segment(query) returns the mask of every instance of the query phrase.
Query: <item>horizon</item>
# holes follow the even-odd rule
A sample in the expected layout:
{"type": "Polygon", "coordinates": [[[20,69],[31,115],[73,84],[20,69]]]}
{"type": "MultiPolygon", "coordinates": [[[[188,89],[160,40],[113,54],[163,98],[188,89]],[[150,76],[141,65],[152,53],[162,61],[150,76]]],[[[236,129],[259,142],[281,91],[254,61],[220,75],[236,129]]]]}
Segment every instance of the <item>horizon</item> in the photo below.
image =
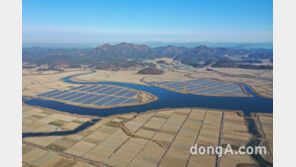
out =
{"type": "Polygon", "coordinates": [[[273,49],[273,42],[268,42],[250,43],[246,43],[224,42],[217,43],[211,42],[192,42],[184,43],[162,42],[127,42],[121,41],[123,42],[115,42],[87,43],[36,43],[23,43],[22,49],[23,48],[34,48],[32,47],[59,49],[57,48],[71,49],[94,48],[107,44],[112,46],[124,43],[136,45],[143,45],[147,46],[151,48],[160,47],[172,46],[177,47],[181,47],[192,48],[204,45],[204,46],[209,47],[215,48],[216,47],[222,47],[234,49],[234,48],[241,49],[273,49]]]}
{"type": "Polygon", "coordinates": [[[245,0],[239,1],[233,0],[208,2],[204,1],[160,1],[119,1],[115,0],[105,1],[58,1],[54,0],[50,1],[43,1],[27,0],[23,2],[23,43],[41,43],[64,44],[73,44],[77,43],[83,45],[90,43],[119,43],[123,41],[130,43],[147,43],[151,42],[176,43],[200,43],[204,42],[211,43],[264,43],[273,41],[273,2],[269,0],[255,1],[257,0],[245,0]]]}

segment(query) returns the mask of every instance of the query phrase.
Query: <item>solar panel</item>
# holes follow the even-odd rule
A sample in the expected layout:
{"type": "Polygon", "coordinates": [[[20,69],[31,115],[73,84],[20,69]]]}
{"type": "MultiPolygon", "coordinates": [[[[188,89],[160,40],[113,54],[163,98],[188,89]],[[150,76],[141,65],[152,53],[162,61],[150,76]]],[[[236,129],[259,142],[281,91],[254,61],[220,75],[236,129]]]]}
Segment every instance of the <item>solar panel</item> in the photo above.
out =
{"type": "Polygon", "coordinates": [[[219,84],[211,86],[214,87],[215,87],[215,88],[220,86],[227,85],[229,84],[224,82],[219,82],[219,84]]]}
{"type": "Polygon", "coordinates": [[[95,94],[86,94],[88,95],[78,98],[77,98],[71,101],[74,102],[81,102],[94,97],[98,95],[95,94]]]}
{"type": "Polygon", "coordinates": [[[95,85],[91,85],[93,86],[89,86],[85,88],[78,90],[81,91],[86,91],[95,87],[98,87],[95,85]]]}
{"type": "Polygon", "coordinates": [[[76,87],[69,89],[71,90],[75,90],[86,87],[87,86],[83,85],[81,86],[76,87]]]}
{"type": "Polygon", "coordinates": [[[230,92],[224,92],[220,95],[234,95],[234,93],[230,92]]]}
{"type": "Polygon", "coordinates": [[[96,87],[88,90],[85,92],[94,92],[106,87],[107,86],[98,86],[96,87]]]}
{"type": "Polygon", "coordinates": [[[205,88],[207,89],[199,90],[194,91],[194,92],[201,93],[206,93],[213,90],[212,88],[205,88]]]}
{"type": "Polygon", "coordinates": [[[188,85],[192,85],[187,83],[183,83],[181,84],[180,84],[168,86],[166,86],[170,88],[183,87],[188,85]]]}
{"type": "Polygon", "coordinates": [[[111,94],[115,94],[118,93],[122,90],[124,90],[122,88],[118,88],[117,91],[116,91],[113,93],[111,94]]]}
{"type": "Polygon", "coordinates": [[[203,84],[211,83],[213,81],[211,80],[203,80],[205,81],[193,82],[193,83],[198,85],[203,84]]]}
{"type": "Polygon", "coordinates": [[[67,101],[71,101],[71,100],[79,97],[82,96],[86,95],[86,93],[78,93],[76,94],[75,94],[71,96],[69,96],[63,99],[63,100],[67,101]]]}
{"type": "Polygon", "coordinates": [[[234,90],[240,87],[236,85],[233,86],[224,88],[222,89],[227,91],[230,90],[234,90]]]}
{"type": "Polygon", "coordinates": [[[86,104],[90,104],[99,100],[106,97],[105,95],[98,95],[94,97],[86,100],[80,103],[86,104]]]}
{"type": "Polygon", "coordinates": [[[95,92],[96,93],[103,93],[108,91],[114,88],[115,87],[109,87],[105,88],[95,92]]]}
{"type": "Polygon", "coordinates": [[[207,87],[197,86],[199,87],[194,87],[186,90],[191,91],[192,91],[204,89],[207,87]]]}
{"type": "Polygon", "coordinates": [[[197,85],[205,86],[209,86],[216,83],[217,82],[214,82],[210,81],[212,82],[201,83],[197,85]]]}
{"type": "Polygon", "coordinates": [[[187,86],[187,89],[191,88],[200,87],[202,86],[196,85],[189,85],[191,86],[187,86]]]}
{"type": "Polygon", "coordinates": [[[103,93],[103,94],[110,95],[118,91],[118,88],[117,87],[113,87],[113,89],[111,89],[103,93]]]}
{"type": "Polygon", "coordinates": [[[137,102],[137,99],[127,99],[129,100],[125,101],[122,103],[120,104],[124,104],[135,103],[137,102]]]}
{"type": "Polygon", "coordinates": [[[69,94],[71,95],[72,92],[68,91],[67,92],[67,93],[54,97],[54,99],[61,99],[70,95],[69,94]]]}
{"type": "Polygon", "coordinates": [[[218,94],[224,92],[220,90],[217,90],[213,89],[212,91],[208,91],[207,93],[212,94],[218,94]]]}
{"type": "Polygon", "coordinates": [[[105,106],[117,105],[121,103],[126,100],[128,99],[126,98],[120,97],[114,100],[109,103],[106,103],[105,106]]]}
{"type": "Polygon", "coordinates": [[[164,86],[168,87],[178,85],[184,84],[181,82],[175,82],[177,83],[172,83],[164,85],[164,86]]]}
{"type": "Polygon", "coordinates": [[[67,91],[59,91],[61,92],[54,93],[44,96],[45,97],[53,97],[69,92],[67,91]]]}
{"type": "Polygon", "coordinates": [[[113,95],[120,96],[121,96],[128,93],[129,92],[131,91],[126,89],[125,89],[113,95]]]}
{"type": "Polygon", "coordinates": [[[224,84],[224,85],[213,87],[216,89],[222,89],[226,88],[230,86],[229,84],[224,84]]]}
{"type": "Polygon", "coordinates": [[[104,105],[104,104],[113,100],[119,97],[109,96],[95,103],[92,104],[94,105],[98,105],[99,106],[104,105]]]}
{"type": "Polygon", "coordinates": [[[59,90],[53,90],[53,91],[42,93],[36,96],[43,96],[50,95],[52,93],[56,93],[61,91],[59,90]]]}
{"type": "Polygon", "coordinates": [[[193,80],[186,81],[186,82],[190,83],[195,82],[197,83],[200,82],[208,81],[205,79],[197,79],[193,80]]]}
{"type": "Polygon", "coordinates": [[[131,91],[133,92],[130,92],[124,95],[124,97],[132,97],[136,95],[138,93],[135,91],[131,91]]]}
{"type": "Polygon", "coordinates": [[[215,83],[207,85],[204,86],[213,87],[221,85],[221,82],[215,82],[215,83]]]}
{"type": "Polygon", "coordinates": [[[68,97],[73,96],[76,94],[80,93],[78,92],[71,92],[66,94],[68,95],[61,98],[61,100],[63,100],[68,97]]]}
{"type": "Polygon", "coordinates": [[[165,82],[159,82],[159,84],[163,85],[175,83],[178,81],[167,81],[165,82]]]}

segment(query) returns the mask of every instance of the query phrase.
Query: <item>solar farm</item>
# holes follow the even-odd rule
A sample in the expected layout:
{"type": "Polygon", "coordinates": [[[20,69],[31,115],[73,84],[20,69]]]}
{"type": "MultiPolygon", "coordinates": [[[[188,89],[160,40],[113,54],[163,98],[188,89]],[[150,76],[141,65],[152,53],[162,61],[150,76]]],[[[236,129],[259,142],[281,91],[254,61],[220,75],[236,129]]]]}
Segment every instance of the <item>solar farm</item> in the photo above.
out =
{"type": "Polygon", "coordinates": [[[175,91],[184,93],[203,94],[209,95],[226,96],[248,96],[243,92],[242,88],[238,85],[234,83],[229,83],[208,79],[197,79],[195,80],[186,81],[182,82],[178,81],[157,82],[150,82],[150,84],[166,88],[175,91]]]}
{"type": "Polygon", "coordinates": [[[82,85],[84,86],[80,86],[72,88],[71,89],[62,91],[63,90],[55,90],[37,95],[39,97],[52,99],[60,101],[64,101],[72,103],[76,103],[84,105],[91,105],[99,107],[103,107],[123,105],[127,105],[135,103],[137,103],[137,96],[138,92],[137,91],[115,86],[105,85],[82,85]]]}

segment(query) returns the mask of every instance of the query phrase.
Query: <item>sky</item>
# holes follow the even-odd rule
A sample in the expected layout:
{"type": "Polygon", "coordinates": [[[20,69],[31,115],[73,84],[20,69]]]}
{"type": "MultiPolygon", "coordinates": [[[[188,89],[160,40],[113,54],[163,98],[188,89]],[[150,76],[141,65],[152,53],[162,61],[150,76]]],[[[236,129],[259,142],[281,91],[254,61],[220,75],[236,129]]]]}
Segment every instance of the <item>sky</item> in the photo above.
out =
{"type": "Polygon", "coordinates": [[[22,21],[23,43],[87,43],[138,42],[211,42],[243,42],[247,43],[258,42],[273,42],[273,0],[165,0],[22,0],[22,21]]]}

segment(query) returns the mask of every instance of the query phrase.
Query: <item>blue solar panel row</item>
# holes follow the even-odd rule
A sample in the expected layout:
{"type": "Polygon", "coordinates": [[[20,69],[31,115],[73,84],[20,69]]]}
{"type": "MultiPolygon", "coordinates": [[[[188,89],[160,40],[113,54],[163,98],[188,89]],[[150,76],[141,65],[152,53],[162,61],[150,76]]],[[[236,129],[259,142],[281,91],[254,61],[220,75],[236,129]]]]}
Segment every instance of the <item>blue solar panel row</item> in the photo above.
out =
{"type": "Polygon", "coordinates": [[[54,90],[52,91],[40,94],[37,96],[42,96],[51,95],[49,94],[60,92],[60,90],[54,90]]]}
{"type": "Polygon", "coordinates": [[[72,90],[77,90],[85,87],[87,86],[83,85],[81,86],[76,87],[69,89],[72,90]]]}
{"type": "MultiPolygon", "coordinates": [[[[205,88],[207,89],[199,90],[198,91],[198,93],[205,93],[214,89],[210,88],[205,88]]],[[[193,91],[196,92],[197,90],[193,91]]]]}
{"type": "Polygon", "coordinates": [[[209,87],[213,87],[220,84],[219,82],[214,82],[205,84],[204,85],[209,87]]]}
{"type": "Polygon", "coordinates": [[[169,86],[168,85],[169,88],[182,87],[189,85],[192,85],[190,84],[186,83],[182,83],[180,84],[169,86]]]}
{"type": "Polygon", "coordinates": [[[127,99],[129,100],[125,101],[122,103],[120,104],[124,104],[135,103],[137,102],[137,99],[127,99]]]}
{"type": "Polygon", "coordinates": [[[68,97],[72,96],[79,93],[80,92],[70,92],[72,93],[68,93],[67,96],[66,96],[60,99],[63,100],[68,97]]]}
{"type": "Polygon", "coordinates": [[[87,90],[87,92],[95,92],[102,89],[106,87],[107,86],[100,86],[87,90]]]}
{"type": "Polygon", "coordinates": [[[185,85],[189,83],[177,82],[176,83],[168,84],[164,86],[170,87],[180,85],[185,85]]]}
{"type": "Polygon", "coordinates": [[[96,105],[100,105],[98,106],[103,105],[106,104],[104,103],[110,102],[110,101],[115,99],[119,97],[111,96],[109,96],[93,104],[96,105]]]}
{"type": "Polygon", "coordinates": [[[86,100],[94,97],[98,95],[94,94],[88,94],[85,96],[83,96],[79,98],[77,98],[73,100],[72,101],[72,102],[76,102],[79,103],[86,100]]]}
{"type": "Polygon", "coordinates": [[[105,92],[104,93],[104,94],[109,95],[113,94],[119,91],[121,89],[114,87],[112,87],[114,88],[109,90],[105,92]]]}
{"type": "Polygon", "coordinates": [[[207,86],[211,86],[209,85],[214,84],[218,82],[208,82],[204,83],[198,84],[199,85],[205,86],[203,85],[207,86]]]}
{"type": "Polygon", "coordinates": [[[59,91],[61,92],[54,93],[44,96],[45,97],[53,97],[66,93],[68,91],[59,91]]]}
{"type": "Polygon", "coordinates": [[[133,92],[130,92],[124,95],[124,97],[132,97],[136,95],[138,93],[135,91],[131,91],[133,92]]]}
{"type": "Polygon", "coordinates": [[[86,95],[86,93],[78,93],[76,94],[75,94],[71,96],[69,96],[63,99],[63,100],[67,101],[71,101],[73,99],[77,98],[81,96],[86,95]]]}
{"type": "Polygon", "coordinates": [[[98,87],[95,85],[91,85],[93,86],[89,86],[85,88],[81,89],[78,90],[80,91],[86,91],[93,88],[98,87]]]}
{"type": "Polygon", "coordinates": [[[72,92],[68,91],[66,93],[58,96],[54,97],[54,99],[62,99],[70,95],[71,95],[72,92]]]}
{"type": "Polygon", "coordinates": [[[105,104],[105,106],[118,105],[124,101],[128,99],[126,98],[121,97],[119,98],[118,98],[110,102],[105,104]]]}
{"type": "Polygon", "coordinates": [[[218,90],[214,90],[207,92],[210,94],[219,94],[223,92],[224,91],[218,90]]]}
{"type": "Polygon", "coordinates": [[[131,91],[124,89],[126,90],[123,90],[113,95],[120,96],[121,96],[128,93],[129,92],[131,91]]]}
{"type": "Polygon", "coordinates": [[[202,86],[195,85],[191,85],[186,87],[188,88],[187,89],[191,88],[200,87],[202,86]]]}
{"type": "Polygon", "coordinates": [[[238,88],[240,86],[235,85],[230,87],[225,88],[221,89],[226,91],[230,90],[234,90],[238,88]]]}
{"type": "Polygon", "coordinates": [[[228,84],[227,83],[217,82],[214,84],[209,85],[212,87],[214,87],[224,85],[228,84]]]}
{"type": "Polygon", "coordinates": [[[194,87],[186,90],[191,91],[192,91],[204,89],[207,87],[198,86],[196,87],[194,87]]]}
{"type": "Polygon", "coordinates": [[[197,80],[190,83],[192,83],[196,84],[207,83],[211,81],[212,80],[203,79],[205,80],[197,80]]]}
{"type": "Polygon", "coordinates": [[[105,95],[98,95],[94,97],[86,100],[80,103],[86,104],[90,104],[95,102],[106,97],[105,95]]]}
{"type": "Polygon", "coordinates": [[[214,89],[221,89],[226,88],[230,86],[229,84],[225,84],[223,85],[214,87],[214,89]]]}
{"type": "Polygon", "coordinates": [[[112,87],[107,87],[98,91],[95,92],[97,93],[103,93],[108,91],[114,88],[112,87]]]}

